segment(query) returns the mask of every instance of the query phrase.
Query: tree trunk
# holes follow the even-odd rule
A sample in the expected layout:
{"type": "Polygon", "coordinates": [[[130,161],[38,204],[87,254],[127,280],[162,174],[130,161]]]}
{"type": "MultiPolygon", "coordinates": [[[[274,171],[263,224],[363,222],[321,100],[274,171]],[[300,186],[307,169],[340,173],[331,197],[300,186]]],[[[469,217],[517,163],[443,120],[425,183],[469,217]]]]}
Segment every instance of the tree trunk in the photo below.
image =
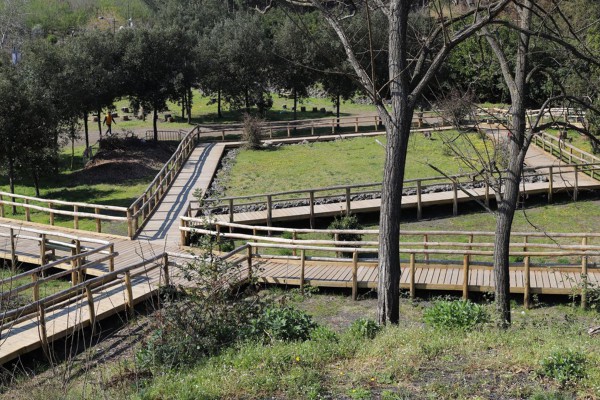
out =
{"type": "MultiPolygon", "coordinates": [[[[14,161],[11,156],[9,159],[8,167],[9,165],[8,175],[9,181],[10,193],[15,194],[15,190],[14,173],[15,173],[14,168],[14,161]]],[[[16,215],[17,211],[16,207],[14,204],[12,207],[12,215],[16,215]]],[[[15,203],[15,198],[11,198],[11,202],[15,203]]]]}
{"type": "Polygon", "coordinates": [[[221,104],[221,89],[218,89],[218,97],[217,101],[218,105],[218,117],[220,120],[223,116],[222,117],[221,104]]]}
{"type": "Polygon", "coordinates": [[[32,175],[33,175],[34,186],[35,188],[36,197],[40,198],[41,196],[40,192],[39,177],[39,173],[37,169],[38,168],[34,168],[32,175]]]}
{"type": "Polygon", "coordinates": [[[70,170],[73,170],[74,164],[74,139],[75,141],[73,134],[71,137],[71,157],[70,166],[70,170]]]}
{"type": "Polygon", "coordinates": [[[388,323],[397,324],[399,320],[400,259],[399,254],[400,225],[402,194],[407,151],[414,105],[409,96],[409,78],[407,74],[406,53],[406,34],[409,9],[408,2],[396,1],[390,8],[389,55],[388,63],[390,76],[395,77],[390,83],[390,90],[392,102],[392,110],[388,118],[383,106],[379,106],[379,114],[386,123],[387,140],[382,189],[380,219],[378,297],[378,321],[381,325],[388,323]]]}
{"type": "Polygon", "coordinates": [[[251,110],[248,109],[250,108],[249,101],[249,91],[247,88],[245,91],[245,109],[247,113],[251,110]]]}
{"type": "Polygon", "coordinates": [[[192,114],[193,95],[192,88],[190,87],[188,88],[187,99],[187,104],[186,102],[187,108],[187,123],[190,124],[192,123],[192,117],[191,112],[192,114]]]}
{"type": "Polygon", "coordinates": [[[100,107],[97,111],[98,115],[98,121],[99,137],[100,141],[102,138],[102,128],[101,115],[101,111],[100,107]]]}
{"type": "Polygon", "coordinates": [[[83,113],[84,129],[85,141],[86,151],[89,147],[89,135],[88,118],[89,116],[87,111],[83,113]]]}
{"type": "Polygon", "coordinates": [[[185,90],[181,98],[181,117],[183,121],[185,119],[186,101],[186,95],[185,90]]]}
{"type": "Polygon", "coordinates": [[[293,110],[293,119],[296,120],[297,120],[297,105],[298,101],[297,92],[295,88],[293,90],[293,99],[294,103],[293,110]]]}
{"type": "Polygon", "coordinates": [[[155,143],[159,142],[158,141],[158,131],[157,127],[158,113],[157,108],[155,105],[153,108],[153,138],[155,143]]]}
{"type": "Polygon", "coordinates": [[[336,105],[336,109],[337,125],[337,129],[340,129],[340,103],[341,99],[340,98],[340,94],[337,94],[336,105]]]}

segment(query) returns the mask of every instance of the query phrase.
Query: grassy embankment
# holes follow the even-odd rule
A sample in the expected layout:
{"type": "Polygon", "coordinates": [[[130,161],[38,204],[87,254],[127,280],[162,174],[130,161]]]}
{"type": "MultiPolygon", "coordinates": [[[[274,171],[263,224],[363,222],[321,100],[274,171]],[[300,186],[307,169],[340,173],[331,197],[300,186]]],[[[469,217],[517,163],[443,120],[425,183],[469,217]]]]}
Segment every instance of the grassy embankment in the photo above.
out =
{"type": "Polygon", "coordinates": [[[600,395],[600,345],[597,339],[586,334],[586,330],[597,322],[596,312],[583,312],[571,306],[539,306],[532,310],[524,310],[515,304],[513,327],[503,332],[488,324],[472,330],[434,328],[423,323],[423,314],[432,304],[423,301],[414,303],[404,300],[401,306],[402,319],[399,326],[385,328],[373,338],[363,337],[347,328],[358,317],[374,317],[375,302],[372,298],[353,303],[346,297],[334,294],[318,294],[304,300],[295,295],[288,301],[312,314],[316,321],[336,333],[326,335],[323,330],[306,342],[241,343],[217,356],[199,360],[197,366],[183,369],[158,368],[140,371],[133,357],[103,365],[83,374],[76,374],[73,381],[64,381],[61,367],[56,369],[56,379],[45,379],[46,384],[28,391],[25,398],[38,399],[53,393],[67,399],[262,399],[266,398],[291,399],[553,399],[594,398],[600,395]],[[563,355],[567,349],[584,353],[584,359],[578,367],[584,369],[584,377],[576,378],[574,373],[566,374],[571,380],[562,381],[548,376],[548,368],[542,367],[542,362],[558,352],[563,355]]]}

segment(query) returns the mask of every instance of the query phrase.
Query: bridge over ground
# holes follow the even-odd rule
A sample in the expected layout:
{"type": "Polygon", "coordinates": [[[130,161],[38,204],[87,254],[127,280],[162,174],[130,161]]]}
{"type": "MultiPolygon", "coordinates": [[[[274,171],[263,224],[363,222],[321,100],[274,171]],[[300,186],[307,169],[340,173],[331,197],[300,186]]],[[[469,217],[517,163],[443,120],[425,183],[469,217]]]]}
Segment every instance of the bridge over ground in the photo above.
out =
{"type": "MultiPolygon", "coordinates": [[[[43,348],[49,356],[53,342],[86,327],[94,328],[99,320],[124,310],[132,310],[134,305],[152,296],[162,284],[187,284],[178,271],[177,264],[190,258],[180,246],[189,231],[200,231],[187,216],[195,188],[206,190],[216,170],[227,143],[207,143],[200,140],[200,133],[196,128],[185,136],[176,152],[141,196],[128,208],[65,202],[4,194],[0,195],[0,205],[24,207],[27,221],[32,210],[48,213],[49,226],[9,220],[2,209],[0,232],[0,256],[13,266],[21,261],[41,266],[19,275],[20,281],[14,278],[3,279],[0,298],[9,300],[15,295],[31,294],[33,302],[3,311],[0,332],[0,363],[4,363],[36,348],[43,348]],[[71,287],[45,297],[39,292],[49,280],[70,276],[71,287]],[[125,223],[129,237],[102,234],[102,223],[125,223]],[[73,229],[60,228],[53,225],[55,215],[73,217],[73,229]],[[96,233],[78,231],[79,221],[86,218],[96,221],[96,233]],[[65,271],[58,274],[48,275],[50,268],[65,271]]],[[[353,256],[349,259],[340,257],[339,241],[325,243],[303,242],[276,242],[272,239],[253,235],[240,238],[252,241],[223,256],[237,266],[233,279],[245,279],[251,274],[266,283],[352,287],[354,295],[359,288],[373,288],[377,279],[377,272],[373,258],[374,248],[361,243],[342,251],[353,256]],[[279,249],[292,254],[286,258],[269,254],[264,249],[279,249]]],[[[490,256],[489,243],[454,244],[446,241],[444,247],[425,239],[425,243],[404,245],[402,285],[413,293],[418,289],[462,290],[466,293],[475,290],[488,290],[494,285],[487,264],[475,258],[490,256]],[[434,261],[435,257],[443,254],[464,257],[459,266],[452,260],[434,261]]],[[[589,243],[597,236],[584,234],[579,245],[568,243],[559,248],[518,244],[525,249],[514,254],[527,260],[511,276],[511,291],[530,293],[570,293],[581,284],[580,271],[588,274],[593,283],[600,279],[588,264],[588,259],[599,255],[599,249],[589,243]],[[547,274],[531,257],[574,257],[579,259],[580,269],[575,271],[572,265],[560,267],[570,274],[565,278],[560,269],[547,274]]],[[[581,188],[588,179],[573,164],[561,173],[566,188],[581,188]]],[[[221,224],[225,228],[258,231],[260,227],[243,228],[221,224]]],[[[552,190],[552,178],[543,190],[552,190]]]]}

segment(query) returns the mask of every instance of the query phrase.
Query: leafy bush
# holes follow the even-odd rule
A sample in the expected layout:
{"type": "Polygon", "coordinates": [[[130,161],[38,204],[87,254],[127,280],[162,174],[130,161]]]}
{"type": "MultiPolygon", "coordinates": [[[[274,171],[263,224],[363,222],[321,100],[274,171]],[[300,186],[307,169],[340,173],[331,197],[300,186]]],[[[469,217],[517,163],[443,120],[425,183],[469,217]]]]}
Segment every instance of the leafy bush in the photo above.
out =
{"type": "Polygon", "coordinates": [[[436,301],[432,307],[425,310],[424,315],[424,319],[426,323],[437,328],[470,329],[477,325],[485,323],[489,321],[489,315],[483,307],[477,304],[467,301],[436,301]]]}
{"type": "Polygon", "coordinates": [[[373,339],[381,329],[381,328],[374,320],[366,318],[359,318],[352,323],[349,329],[352,334],[356,336],[364,338],[373,339]]]}
{"type": "Polygon", "coordinates": [[[540,374],[544,376],[552,378],[556,380],[562,385],[578,381],[586,376],[586,357],[582,352],[568,349],[563,351],[562,349],[555,351],[541,361],[541,367],[540,374]]]}
{"type": "Polygon", "coordinates": [[[243,120],[243,125],[242,140],[246,142],[246,147],[250,149],[259,149],[261,146],[262,126],[264,121],[259,118],[246,114],[243,120]]]}
{"type": "Polygon", "coordinates": [[[245,340],[251,329],[250,321],[260,316],[266,304],[255,293],[238,291],[239,276],[233,272],[231,267],[213,253],[214,242],[210,240],[201,240],[201,246],[204,252],[203,257],[181,268],[184,278],[193,283],[189,286],[197,289],[185,289],[164,291],[170,295],[165,299],[161,313],[156,322],[155,330],[137,353],[137,360],[143,369],[156,365],[163,365],[171,367],[181,367],[195,364],[204,357],[215,355],[239,341],[245,340]]]}
{"type": "Polygon", "coordinates": [[[311,333],[318,325],[313,321],[311,316],[302,311],[290,306],[281,307],[279,306],[272,306],[265,309],[261,316],[252,320],[252,334],[258,336],[262,336],[264,340],[303,341],[309,339],[311,333]]]}
{"type": "MultiPolygon", "coordinates": [[[[336,216],[333,221],[328,227],[328,229],[333,230],[359,230],[363,229],[362,225],[359,223],[358,218],[354,215],[344,215],[340,216],[336,216]]],[[[340,241],[362,241],[362,235],[358,234],[339,234],[338,236],[340,241]]],[[[336,236],[332,233],[331,237],[333,238],[336,236]]]]}

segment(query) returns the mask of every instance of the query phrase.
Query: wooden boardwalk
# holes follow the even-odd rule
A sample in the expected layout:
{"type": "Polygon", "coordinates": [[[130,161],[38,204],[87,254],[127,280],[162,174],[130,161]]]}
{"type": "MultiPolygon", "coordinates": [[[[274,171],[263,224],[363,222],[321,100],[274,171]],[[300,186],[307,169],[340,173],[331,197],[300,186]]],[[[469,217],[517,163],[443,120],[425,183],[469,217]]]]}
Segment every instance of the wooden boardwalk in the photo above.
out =
{"type": "MultiPolygon", "coordinates": [[[[593,179],[581,172],[575,173],[574,169],[561,167],[566,164],[536,146],[530,145],[526,158],[527,167],[540,168],[539,172],[545,174],[549,172],[540,166],[557,165],[550,185],[549,181],[528,182],[521,184],[521,192],[530,195],[563,192],[573,192],[577,187],[577,191],[600,189],[600,181],[593,179]]],[[[419,207],[430,207],[442,205],[449,205],[461,203],[477,200],[484,202],[488,199],[493,199],[493,194],[483,187],[468,189],[458,189],[456,194],[452,191],[445,191],[408,195],[403,196],[402,203],[402,209],[415,209],[419,207]]],[[[232,222],[243,224],[263,224],[268,222],[268,210],[259,211],[234,212],[233,216],[226,214],[214,214],[215,219],[222,222],[232,222]]],[[[278,222],[310,219],[311,213],[311,206],[302,206],[282,208],[272,208],[271,213],[271,222],[278,222]]],[[[331,217],[346,212],[347,205],[345,201],[322,204],[315,204],[312,211],[313,217],[331,217]]],[[[354,200],[350,202],[351,213],[370,213],[379,211],[381,203],[380,199],[371,199],[367,200],[354,200]]]]}
{"type": "MultiPolygon", "coordinates": [[[[226,145],[220,144],[201,144],[196,147],[135,241],[127,238],[0,219],[0,223],[11,224],[12,228],[0,227],[0,234],[11,235],[10,230],[41,229],[50,232],[44,237],[52,239],[52,231],[57,234],[56,240],[61,241],[60,234],[67,233],[78,237],[74,240],[85,248],[97,246],[100,240],[114,244],[114,271],[107,260],[87,269],[88,280],[79,283],[72,289],[80,291],[67,302],[60,302],[46,310],[42,309],[17,323],[5,323],[0,333],[0,365],[34,349],[44,348],[47,352],[55,340],[72,334],[81,327],[94,326],[96,321],[132,307],[152,295],[168,276],[169,283],[186,284],[174,262],[179,257],[185,261],[180,249],[180,217],[186,214],[188,205],[196,188],[205,192],[216,171],[226,145]],[[98,282],[98,286],[90,287],[89,282],[98,282]],[[165,265],[165,253],[169,259],[165,265]]],[[[348,262],[310,261],[306,263],[302,280],[300,263],[292,260],[264,259],[257,255],[236,257],[237,262],[250,261],[253,273],[261,282],[294,285],[302,283],[318,286],[352,287],[353,266],[348,262]]],[[[445,290],[460,290],[464,285],[465,273],[461,266],[429,262],[417,266],[414,277],[416,289],[445,290]]],[[[580,278],[578,270],[571,268],[548,269],[532,268],[532,293],[570,293],[580,278]]],[[[41,264],[50,260],[50,253],[40,253],[40,242],[24,238],[15,243],[17,250],[14,254],[19,262],[41,264]]],[[[493,289],[493,277],[488,267],[473,266],[468,277],[467,288],[471,291],[488,291],[493,289]]],[[[375,288],[377,283],[377,270],[374,263],[359,261],[357,273],[358,288],[375,288]]],[[[310,211],[307,207],[274,210],[273,220],[287,220],[306,217],[310,211]]],[[[446,204],[453,201],[454,194],[442,193],[422,194],[421,202],[427,205],[446,204]]],[[[338,214],[345,209],[345,203],[317,206],[314,213],[320,216],[338,214]]],[[[353,212],[361,210],[379,211],[379,200],[352,201],[353,212]]],[[[556,189],[570,190],[574,186],[575,173],[564,173],[554,184],[556,189]]],[[[548,164],[557,161],[537,149],[528,154],[528,163],[548,164]]],[[[517,267],[511,274],[511,291],[516,292],[523,291],[523,273],[517,267]]],[[[579,188],[600,188],[600,183],[582,174],[577,174],[579,188]]],[[[525,184],[527,193],[548,192],[548,184],[544,182],[525,184]]],[[[11,259],[11,242],[0,237],[0,258],[11,259]]],[[[266,216],[257,211],[235,220],[246,222],[265,222],[266,216]]],[[[403,263],[402,288],[410,284],[409,269],[403,263]]],[[[69,256],[69,249],[57,245],[54,257],[69,256]]],[[[416,196],[404,196],[405,207],[416,207],[416,196]]],[[[484,198],[483,189],[470,189],[470,196],[484,198]]],[[[456,201],[468,201],[471,197],[459,190],[456,201]]],[[[600,276],[593,270],[590,275],[591,282],[600,282],[600,276]]],[[[73,267],[66,264],[58,267],[68,269],[73,267]]],[[[240,277],[244,277],[244,270],[240,270],[240,277]]]]}
{"type": "MultiPolygon", "coordinates": [[[[222,144],[198,145],[180,172],[159,206],[136,240],[115,236],[50,227],[37,224],[18,222],[6,219],[0,219],[0,223],[9,223],[14,226],[17,233],[20,228],[40,229],[75,235],[81,239],[82,246],[91,245],[85,238],[93,238],[112,242],[116,253],[114,267],[117,272],[123,268],[161,255],[165,252],[170,252],[170,282],[176,284],[187,284],[175,268],[177,256],[173,254],[179,252],[179,217],[184,214],[195,189],[206,190],[218,166],[224,148],[222,144]]],[[[162,263],[157,261],[131,270],[132,281],[131,300],[122,274],[109,286],[93,293],[94,315],[95,321],[111,316],[150,297],[164,281],[163,268],[155,268],[150,272],[145,271],[162,263]]],[[[71,334],[81,328],[90,326],[92,322],[88,299],[83,294],[72,301],[45,313],[45,327],[47,339],[49,343],[71,334]]],[[[31,318],[14,325],[4,324],[0,333],[0,365],[25,353],[43,346],[40,332],[39,315],[35,314],[31,318]]],[[[40,264],[40,247],[37,241],[23,239],[16,242],[18,262],[40,264]]],[[[109,272],[108,262],[104,262],[93,268],[86,270],[89,277],[102,277],[109,272]]],[[[6,240],[0,240],[0,258],[10,259],[10,243],[6,240]]],[[[64,257],[69,255],[68,251],[57,251],[55,255],[64,257]]],[[[8,233],[8,228],[0,228],[0,232],[8,233]]],[[[71,268],[68,264],[65,269],[71,268]]]]}
{"type": "MultiPolygon", "coordinates": [[[[580,293],[581,273],[580,268],[561,266],[563,267],[531,267],[530,293],[571,295],[580,293]]],[[[415,272],[415,288],[421,290],[463,291],[464,286],[464,270],[462,265],[452,265],[437,263],[433,261],[418,263],[415,272]]],[[[315,262],[306,262],[304,276],[304,284],[317,287],[352,288],[352,262],[315,262]]],[[[255,274],[259,282],[282,285],[299,286],[301,281],[301,267],[299,262],[279,259],[257,259],[254,264],[255,274]]],[[[476,266],[469,267],[468,292],[494,292],[494,276],[491,266],[476,266]]],[[[358,288],[376,289],[378,277],[377,263],[372,262],[359,262],[357,273],[358,288]]],[[[510,268],[510,293],[524,293],[525,287],[523,266],[510,268]]],[[[410,286],[410,270],[408,260],[404,259],[401,263],[401,288],[408,290],[410,286]]],[[[600,281],[600,271],[595,269],[588,272],[588,282],[597,285],[600,281]]]]}

